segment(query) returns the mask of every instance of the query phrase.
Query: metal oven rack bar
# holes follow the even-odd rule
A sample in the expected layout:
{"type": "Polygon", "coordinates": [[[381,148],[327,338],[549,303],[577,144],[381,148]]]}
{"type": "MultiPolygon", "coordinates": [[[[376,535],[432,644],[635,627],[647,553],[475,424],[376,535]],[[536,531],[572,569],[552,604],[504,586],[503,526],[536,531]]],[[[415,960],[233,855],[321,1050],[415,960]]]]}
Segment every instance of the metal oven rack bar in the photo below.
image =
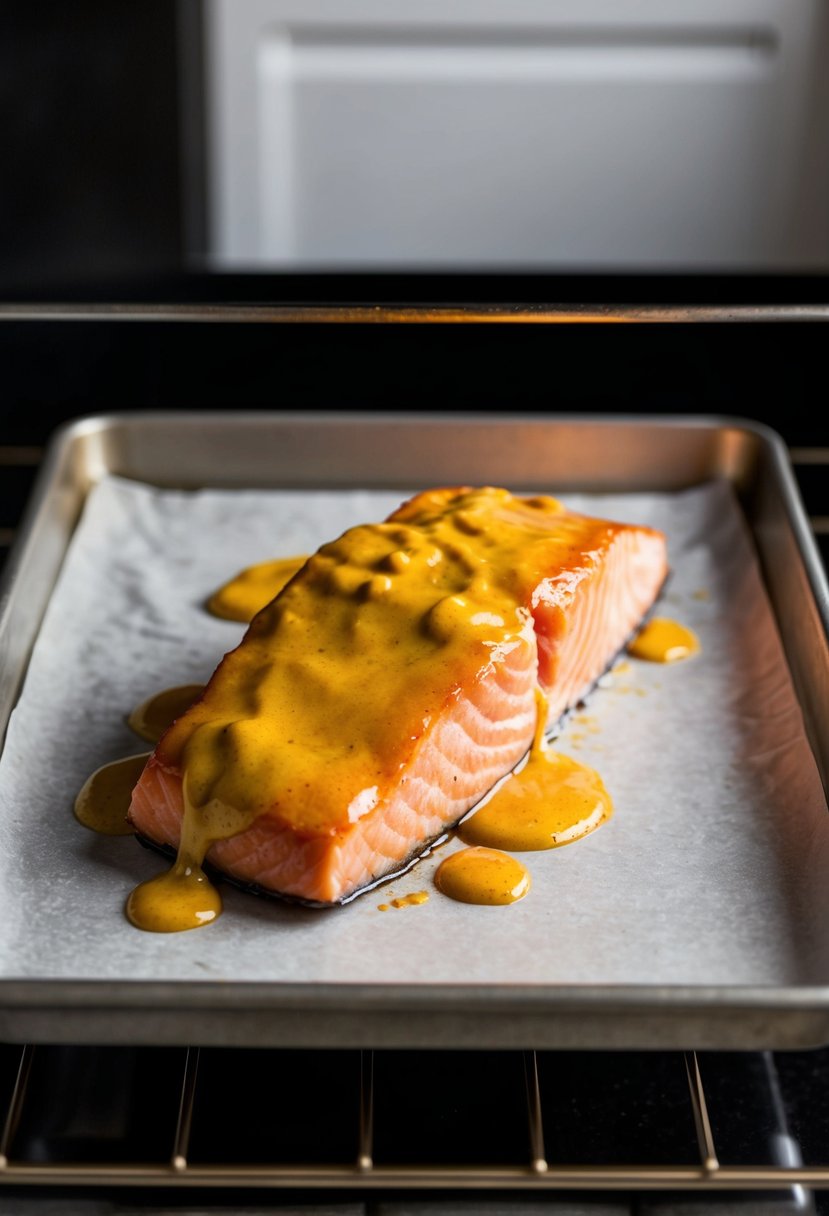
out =
{"type": "Polygon", "coordinates": [[[726,305],[695,304],[671,306],[662,305],[580,304],[571,305],[537,304],[427,305],[423,304],[385,305],[342,304],[140,303],[0,303],[0,321],[75,321],[232,322],[242,324],[461,324],[502,323],[544,324],[618,321],[648,323],[704,322],[817,322],[829,320],[829,305],[823,303],[791,305],[738,303],[726,305]]]}

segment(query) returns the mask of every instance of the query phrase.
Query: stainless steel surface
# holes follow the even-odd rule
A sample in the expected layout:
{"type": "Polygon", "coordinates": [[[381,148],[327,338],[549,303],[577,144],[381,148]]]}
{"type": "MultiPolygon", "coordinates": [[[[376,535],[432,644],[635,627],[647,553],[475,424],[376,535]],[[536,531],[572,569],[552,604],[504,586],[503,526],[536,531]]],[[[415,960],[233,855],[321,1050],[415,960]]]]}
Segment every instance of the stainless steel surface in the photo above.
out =
{"type": "Polygon", "coordinates": [[[542,1109],[536,1052],[532,1051],[524,1052],[524,1062],[529,1128],[529,1137],[532,1167],[537,1174],[545,1173],[548,1168],[545,1153],[545,1148],[542,1109]]]}
{"type": "Polygon", "coordinates": [[[177,1172],[186,1169],[198,1072],[199,1060],[199,1048],[187,1048],[180,1102],[171,1164],[177,1172]]]}
{"type": "MultiPolygon", "coordinates": [[[[825,724],[829,707],[826,585],[780,443],[767,430],[723,419],[466,418],[152,414],[87,420],[67,429],[52,448],[10,564],[0,622],[4,725],[69,538],[90,485],[107,471],[164,485],[298,486],[407,485],[421,481],[505,481],[519,488],[543,481],[567,489],[679,489],[717,476],[730,480],[740,495],[766,577],[825,782],[829,764],[825,724]]],[[[192,984],[185,995],[191,1021],[183,1027],[181,997],[169,985],[9,979],[0,986],[0,1013],[6,1038],[59,1042],[186,1041],[195,1020],[198,1042],[231,1044],[296,1042],[330,1045],[335,1023],[349,1022],[349,1042],[362,1045],[491,1042],[531,1048],[541,1046],[803,1046],[829,1040],[829,990],[826,986],[755,988],[653,986],[649,988],[614,986],[551,993],[519,985],[505,995],[483,987],[443,987],[438,1002],[407,986],[390,992],[320,988],[313,996],[288,984],[273,992],[256,985],[192,984]]]]}
{"type": "Polygon", "coordinates": [[[361,1074],[360,1079],[360,1113],[358,1167],[362,1170],[370,1170],[373,1164],[374,1109],[373,1051],[365,1050],[360,1053],[361,1074]]]}
{"type": "Polygon", "coordinates": [[[690,1053],[685,1060],[692,1108],[702,1167],[708,1174],[720,1169],[718,1161],[698,1062],[695,1053],[690,1053]]]}
{"type": "Polygon", "coordinates": [[[34,1046],[26,1045],[22,1050],[14,1086],[7,1110],[0,1141],[0,1168],[5,1168],[8,1163],[10,1147],[17,1132],[26,1095],[31,1069],[34,1052],[34,1046]]]}

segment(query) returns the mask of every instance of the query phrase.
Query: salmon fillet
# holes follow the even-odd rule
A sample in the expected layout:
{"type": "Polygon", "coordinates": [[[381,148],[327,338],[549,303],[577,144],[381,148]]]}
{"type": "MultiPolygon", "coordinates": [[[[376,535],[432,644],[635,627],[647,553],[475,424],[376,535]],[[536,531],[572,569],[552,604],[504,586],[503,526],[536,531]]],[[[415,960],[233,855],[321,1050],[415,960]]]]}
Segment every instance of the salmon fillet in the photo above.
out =
{"type": "Polygon", "coordinates": [[[655,530],[575,515],[551,498],[516,498],[504,490],[457,488],[428,491],[408,501],[383,524],[364,526],[323,547],[252,623],[240,646],[223,659],[201,698],[163,736],[134,790],[128,818],[139,834],[154,844],[178,848],[182,834],[198,840],[209,864],[244,884],[318,905],[336,904],[402,869],[476,804],[527,753],[537,721],[536,688],[546,695],[548,726],[582,698],[608,666],[651,607],[668,573],[665,537],[655,530]]]}

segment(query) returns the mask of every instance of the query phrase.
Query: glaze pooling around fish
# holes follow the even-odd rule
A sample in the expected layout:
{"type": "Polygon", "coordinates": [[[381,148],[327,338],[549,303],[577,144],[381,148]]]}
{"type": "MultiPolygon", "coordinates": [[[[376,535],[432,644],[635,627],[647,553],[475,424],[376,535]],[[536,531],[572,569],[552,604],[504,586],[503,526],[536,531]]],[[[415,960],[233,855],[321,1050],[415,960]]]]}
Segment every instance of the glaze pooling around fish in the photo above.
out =
{"type": "Polygon", "coordinates": [[[140,737],[151,743],[156,744],[175,719],[188,709],[199,695],[203,693],[205,686],[190,684],[165,689],[142,702],[128,715],[127,724],[140,737]]]}
{"type": "MultiPolygon", "coordinates": [[[[376,878],[366,885],[351,892],[340,900],[323,902],[267,888],[255,882],[242,879],[226,871],[221,871],[206,861],[203,868],[206,875],[213,881],[227,883],[239,890],[255,896],[317,910],[333,909],[347,905],[357,898],[408,874],[416,866],[431,855],[432,851],[448,839],[448,834],[444,833],[432,841],[428,842],[405,859],[399,868],[376,878]]],[[[138,832],[133,832],[134,838],[146,849],[175,861],[178,851],[171,845],[162,844],[138,832]]]]}
{"type": "Polygon", "coordinates": [[[205,606],[211,614],[223,619],[247,623],[279,593],[304,564],[308,557],[304,555],[270,560],[247,567],[215,591],[208,599],[205,606]]]}
{"type": "Polygon", "coordinates": [[[542,693],[537,692],[538,722],[527,762],[520,771],[511,775],[484,804],[459,826],[458,835],[466,844],[519,852],[550,849],[571,843],[601,826],[613,813],[612,801],[599,776],[594,770],[564,755],[549,750],[544,743],[544,715],[546,707],[542,693]]]}
{"type": "Polygon", "coordinates": [[[89,829],[104,835],[130,835],[133,831],[128,819],[132,790],[147,763],[148,753],[143,753],[117,760],[102,766],[92,773],[79,792],[74,802],[74,813],[79,822],[89,829]]]}
{"type": "Polygon", "coordinates": [[[535,691],[539,685],[547,698],[547,723],[554,722],[594,683],[647,612],[663,583],[667,569],[664,536],[658,531],[577,516],[549,497],[517,498],[504,489],[429,490],[405,504],[384,523],[354,528],[312,556],[276,599],[255,617],[241,645],[224,658],[200,699],[165,734],[135,789],[130,814],[137,831],[154,842],[178,847],[184,820],[193,863],[204,860],[245,883],[316,904],[338,904],[396,871],[461,817],[526,754],[536,723],[535,691]]]}
{"type": "Polygon", "coordinates": [[[700,650],[699,640],[692,630],[676,621],[662,617],[651,617],[628,645],[628,651],[633,657],[656,663],[672,663],[692,657],[700,650]]]}
{"type": "Polygon", "coordinates": [[[532,884],[529,873],[521,862],[499,849],[476,845],[453,853],[442,862],[435,875],[435,886],[444,894],[458,902],[492,906],[505,906],[519,901],[527,895],[532,884]]]}

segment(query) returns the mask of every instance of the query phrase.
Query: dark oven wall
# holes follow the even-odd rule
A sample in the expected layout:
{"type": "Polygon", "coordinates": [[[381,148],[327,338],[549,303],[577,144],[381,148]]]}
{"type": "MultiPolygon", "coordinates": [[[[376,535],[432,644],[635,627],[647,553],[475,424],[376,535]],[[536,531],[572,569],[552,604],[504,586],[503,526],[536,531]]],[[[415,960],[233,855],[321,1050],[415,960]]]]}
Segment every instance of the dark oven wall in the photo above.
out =
{"type": "Polygon", "coordinates": [[[0,13],[0,153],[5,174],[0,199],[0,291],[27,289],[36,293],[44,287],[97,279],[112,281],[178,268],[183,256],[183,220],[178,113],[179,87],[175,5],[167,0],[145,0],[139,6],[100,0],[78,0],[69,7],[50,0],[5,0],[0,13]]]}
{"type": "MultiPolygon", "coordinates": [[[[131,409],[218,409],[559,412],[718,414],[759,420],[778,430],[792,449],[798,480],[825,555],[829,502],[826,474],[829,423],[816,393],[825,376],[824,327],[819,322],[607,325],[419,325],[311,324],[0,320],[0,463],[0,544],[7,550],[47,440],[59,424],[77,416],[131,409]]],[[[283,291],[283,300],[320,287],[297,281],[283,291]]],[[[409,282],[409,294],[426,291],[416,280],[409,282]]],[[[347,298],[348,283],[337,286],[339,300],[347,298]]],[[[387,293],[390,287],[379,279],[373,290],[387,293]]],[[[248,290],[263,293],[264,284],[252,282],[248,290]]],[[[648,286],[631,285],[642,299],[648,286]]],[[[616,298],[623,298],[623,284],[615,284],[616,298]]],[[[493,294],[498,283],[484,283],[493,294]]],[[[236,282],[237,299],[245,296],[236,282]]]]}

